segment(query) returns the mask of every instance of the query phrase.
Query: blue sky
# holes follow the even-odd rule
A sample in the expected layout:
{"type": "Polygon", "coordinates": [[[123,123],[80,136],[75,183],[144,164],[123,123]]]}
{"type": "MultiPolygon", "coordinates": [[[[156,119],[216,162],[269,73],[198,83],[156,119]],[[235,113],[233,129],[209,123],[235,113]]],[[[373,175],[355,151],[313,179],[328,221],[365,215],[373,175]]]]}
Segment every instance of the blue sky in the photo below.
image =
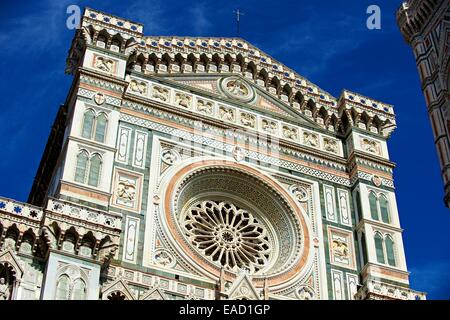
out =
{"type": "Polygon", "coordinates": [[[443,204],[443,188],[431,130],[412,52],[403,40],[395,23],[395,12],[401,1],[360,0],[308,1],[277,2],[261,0],[169,1],[151,0],[129,1],[110,1],[43,0],[39,1],[3,1],[0,5],[0,71],[0,133],[2,156],[0,160],[0,196],[26,201],[43,150],[59,105],[64,102],[73,77],[64,74],[65,61],[74,31],[66,28],[66,7],[71,4],[90,7],[143,23],[145,35],[236,36],[236,27],[233,11],[239,8],[244,12],[241,22],[241,36],[336,97],[345,88],[394,105],[398,127],[389,141],[391,159],[399,165],[395,170],[398,205],[402,227],[408,267],[411,273],[411,285],[414,289],[426,291],[429,299],[450,299],[450,213],[443,204]],[[366,8],[372,4],[380,5],[382,15],[382,30],[368,30],[366,26],[366,8]]]}

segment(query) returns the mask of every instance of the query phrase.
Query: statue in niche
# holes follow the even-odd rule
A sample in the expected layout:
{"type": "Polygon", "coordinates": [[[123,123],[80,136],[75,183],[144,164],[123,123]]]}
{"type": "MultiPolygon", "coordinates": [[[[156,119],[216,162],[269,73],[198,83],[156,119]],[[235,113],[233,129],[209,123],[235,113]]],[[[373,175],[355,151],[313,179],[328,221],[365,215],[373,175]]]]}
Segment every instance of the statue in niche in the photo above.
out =
{"type": "Polygon", "coordinates": [[[162,101],[168,101],[168,97],[169,93],[168,89],[157,86],[154,86],[153,89],[153,97],[162,101]]]}
{"type": "Polygon", "coordinates": [[[130,83],[130,87],[132,92],[137,92],[141,94],[146,94],[147,90],[147,88],[145,82],[139,82],[135,80],[131,80],[130,83]]]}
{"type": "Polygon", "coordinates": [[[224,119],[230,121],[234,120],[234,113],[233,109],[229,108],[228,108],[221,106],[219,109],[219,111],[221,119],[224,119]]]}
{"type": "Polygon", "coordinates": [[[94,66],[96,68],[103,71],[110,72],[112,71],[113,63],[113,61],[100,56],[96,58],[94,66]]]}
{"type": "Polygon", "coordinates": [[[211,114],[213,113],[213,106],[212,102],[202,100],[198,100],[197,103],[197,110],[204,113],[211,114]]]}
{"type": "Polygon", "coordinates": [[[189,95],[182,93],[177,93],[176,96],[176,104],[183,107],[188,108],[190,107],[191,103],[191,98],[189,95]]]}
{"type": "Polygon", "coordinates": [[[294,128],[290,128],[286,126],[283,126],[283,136],[286,138],[295,140],[296,138],[297,140],[297,130],[294,128]]]}
{"type": "Polygon", "coordinates": [[[276,132],[277,126],[276,122],[267,120],[263,119],[265,120],[262,120],[262,126],[263,130],[271,133],[275,133],[276,132]]]}
{"type": "Polygon", "coordinates": [[[312,133],[304,132],[303,137],[304,142],[305,144],[310,146],[317,147],[318,145],[318,137],[317,135],[312,133]]]}
{"type": "Polygon", "coordinates": [[[8,300],[10,295],[10,289],[8,284],[7,283],[5,278],[0,278],[0,301],[3,300],[8,300]]]}

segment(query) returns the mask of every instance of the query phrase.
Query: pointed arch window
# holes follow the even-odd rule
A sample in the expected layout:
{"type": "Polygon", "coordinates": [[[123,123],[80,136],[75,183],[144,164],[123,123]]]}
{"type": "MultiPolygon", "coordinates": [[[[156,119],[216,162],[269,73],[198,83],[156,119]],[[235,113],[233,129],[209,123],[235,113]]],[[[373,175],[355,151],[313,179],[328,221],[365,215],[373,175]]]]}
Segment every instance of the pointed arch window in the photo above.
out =
{"type": "Polygon", "coordinates": [[[77,156],[74,181],[85,184],[86,183],[91,186],[98,187],[100,181],[100,177],[102,164],[102,160],[101,156],[97,153],[90,155],[88,151],[83,149],[79,153],[77,156]]]}
{"type": "Polygon", "coordinates": [[[93,136],[92,135],[95,119],[95,113],[93,110],[89,109],[84,114],[82,130],[82,137],[89,139],[93,136]]]}
{"type": "Polygon", "coordinates": [[[379,220],[378,209],[378,201],[377,197],[374,192],[370,192],[369,195],[369,202],[370,208],[371,218],[375,220],[379,220]]]}
{"type": "Polygon", "coordinates": [[[72,300],[85,300],[86,298],[86,286],[85,282],[81,279],[78,279],[74,281],[72,293],[72,300]]]}
{"type": "Polygon", "coordinates": [[[390,223],[389,204],[387,199],[385,195],[380,195],[379,201],[381,218],[384,223],[390,223]]]}
{"type": "Polygon", "coordinates": [[[100,156],[99,154],[95,154],[91,157],[90,162],[90,167],[89,172],[88,185],[92,186],[97,187],[99,183],[99,179],[102,161],[100,156]]]}
{"type": "Polygon", "coordinates": [[[75,181],[78,182],[83,183],[85,182],[87,169],[89,159],[89,155],[87,151],[86,150],[82,150],[77,156],[77,160],[75,174],[75,181]]]}
{"type": "Polygon", "coordinates": [[[95,137],[94,135],[94,137],[95,141],[103,143],[105,141],[105,137],[107,124],[107,118],[105,114],[104,113],[100,113],[96,119],[95,137]]]}
{"type": "Polygon", "coordinates": [[[377,195],[374,191],[370,191],[369,194],[369,203],[371,218],[374,220],[381,221],[384,223],[390,223],[391,221],[389,203],[388,199],[386,195],[381,193],[377,195]]]}
{"type": "Polygon", "coordinates": [[[98,114],[92,109],[88,109],[84,114],[83,119],[82,130],[81,134],[83,138],[89,139],[93,139],[98,142],[103,143],[105,142],[106,132],[107,127],[108,119],[106,114],[102,112],[98,114]]]}
{"type": "Polygon", "coordinates": [[[396,266],[396,262],[394,248],[394,242],[390,235],[386,236],[385,243],[386,251],[387,261],[390,266],[396,266]]]}
{"type": "Polygon", "coordinates": [[[387,235],[383,236],[377,231],[374,237],[377,262],[383,264],[387,264],[391,266],[396,266],[395,248],[395,244],[393,239],[391,235],[387,235]]]}
{"type": "Polygon", "coordinates": [[[64,275],[60,276],[57,283],[56,292],[56,300],[69,300],[70,292],[70,280],[68,276],[67,275],[64,275]]]}
{"type": "Polygon", "coordinates": [[[376,252],[377,262],[383,264],[385,263],[384,252],[384,241],[382,235],[378,233],[376,233],[374,238],[375,244],[375,248],[376,252]]]}

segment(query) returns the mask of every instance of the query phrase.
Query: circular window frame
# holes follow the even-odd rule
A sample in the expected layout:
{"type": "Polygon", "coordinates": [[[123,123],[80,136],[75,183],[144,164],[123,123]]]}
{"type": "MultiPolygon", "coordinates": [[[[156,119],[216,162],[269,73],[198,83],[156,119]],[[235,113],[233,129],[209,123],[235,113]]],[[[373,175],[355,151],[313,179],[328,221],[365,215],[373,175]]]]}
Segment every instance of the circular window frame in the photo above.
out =
{"type": "MultiPolygon", "coordinates": [[[[271,247],[271,249],[275,251],[271,253],[266,266],[253,274],[258,275],[263,274],[274,266],[277,257],[279,245],[279,241],[275,230],[270,222],[263,214],[260,209],[249,202],[232,194],[228,194],[226,195],[215,192],[207,192],[196,198],[191,199],[186,202],[183,207],[179,209],[179,215],[177,219],[179,223],[184,220],[189,210],[195,203],[206,200],[230,202],[236,206],[251,213],[264,227],[267,233],[271,247]]],[[[237,271],[226,268],[227,271],[236,273],[237,271]]],[[[219,268],[221,267],[219,264],[212,262],[219,268]]],[[[179,228],[182,229],[181,223],[179,228]]]]}
{"type": "MultiPolygon", "coordinates": [[[[175,213],[177,212],[176,199],[179,195],[180,185],[198,175],[205,174],[209,172],[236,173],[243,175],[264,186],[270,194],[275,195],[289,208],[289,215],[293,214],[294,220],[298,223],[295,227],[297,246],[294,250],[288,252],[289,260],[286,265],[282,265],[276,272],[259,275],[252,275],[255,285],[261,288],[266,278],[269,286],[280,289],[288,287],[306,275],[314,262],[314,249],[312,245],[312,226],[309,217],[291,195],[289,190],[271,176],[247,164],[233,162],[228,160],[208,157],[186,159],[167,171],[159,187],[161,202],[156,202],[157,223],[162,227],[163,237],[172,248],[195,270],[206,277],[218,280],[221,270],[197,252],[184,238],[176,221],[175,213]]],[[[225,272],[225,278],[230,281],[238,275],[232,272],[225,272]]]]}
{"type": "Polygon", "coordinates": [[[245,80],[238,76],[230,76],[228,77],[219,79],[219,87],[224,94],[229,98],[243,102],[249,102],[253,100],[255,98],[256,94],[254,88],[249,84],[245,80]],[[233,81],[239,81],[245,88],[248,91],[246,95],[240,96],[242,95],[233,94],[228,88],[228,84],[233,81]]]}

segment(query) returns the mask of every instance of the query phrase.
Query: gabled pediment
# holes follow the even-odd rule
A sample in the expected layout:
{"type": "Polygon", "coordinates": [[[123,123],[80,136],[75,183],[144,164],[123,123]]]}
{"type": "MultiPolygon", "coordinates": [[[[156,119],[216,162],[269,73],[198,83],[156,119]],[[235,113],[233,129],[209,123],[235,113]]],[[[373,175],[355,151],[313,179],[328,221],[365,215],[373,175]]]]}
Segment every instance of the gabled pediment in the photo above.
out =
{"type": "Polygon", "coordinates": [[[236,279],[226,294],[230,300],[262,300],[258,291],[254,286],[249,276],[246,272],[241,272],[236,279]]]}
{"type": "Polygon", "coordinates": [[[240,105],[244,108],[252,109],[269,117],[274,117],[284,119],[291,122],[307,124],[310,127],[315,127],[319,128],[315,122],[307,117],[298,110],[295,110],[287,101],[283,101],[266,91],[263,87],[259,86],[251,80],[244,77],[238,74],[212,74],[204,75],[195,74],[187,75],[160,75],[159,78],[166,80],[171,84],[177,84],[190,91],[209,96],[218,100],[222,100],[227,103],[232,103],[238,106],[240,105]],[[240,86],[236,86],[236,81],[240,86]]]}
{"type": "Polygon", "coordinates": [[[4,264],[4,263],[8,264],[10,268],[11,268],[15,275],[16,279],[21,279],[23,275],[24,271],[17,257],[14,252],[10,249],[0,254],[0,264],[4,264]]]}
{"type": "Polygon", "coordinates": [[[109,295],[116,292],[119,292],[125,296],[126,300],[135,300],[135,298],[133,294],[129,288],[126,282],[121,278],[118,279],[106,285],[102,291],[103,291],[102,296],[103,294],[103,300],[107,300],[109,295]]]}
{"type": "Polygon", "coordinates": [[[165,294],[157,287],[153,287],[155,288],[151,288],[146,292],[144,293],[140,299],[141,300],[167,300],[167,298],[165,294]]]}

